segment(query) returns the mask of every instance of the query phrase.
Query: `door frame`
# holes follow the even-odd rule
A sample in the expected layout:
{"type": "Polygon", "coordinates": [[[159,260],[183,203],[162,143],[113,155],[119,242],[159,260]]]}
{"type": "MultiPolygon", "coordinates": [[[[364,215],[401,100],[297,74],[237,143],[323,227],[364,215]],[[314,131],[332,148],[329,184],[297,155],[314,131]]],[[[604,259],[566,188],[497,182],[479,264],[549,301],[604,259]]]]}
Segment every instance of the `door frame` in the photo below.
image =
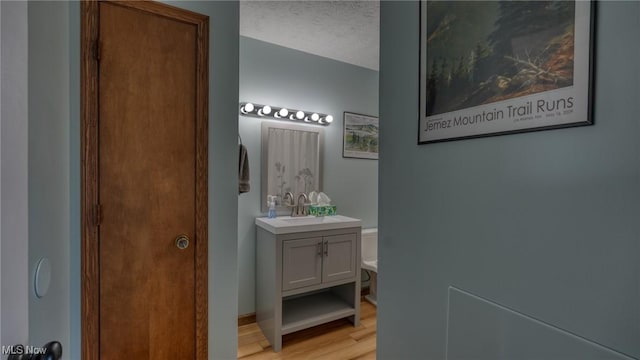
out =
{"type": "MultiPolygon", "coordinates": [[[[100,356],[99,311],[99,226],[101,215],[99,204],[99,178],[98,109],[99,45],[99,0],[81,1],[81,203],[81,332],[82,360],[98,360],[100,356]]],[[[208,355],[208,68],[209,46],[209,17],[168,5],[150,1],[107,1],[110,3],[195,25],[197,29],[196,70],[196,137],[195,262],[195,353],[197,359],[206,359],[208,355]]]]}

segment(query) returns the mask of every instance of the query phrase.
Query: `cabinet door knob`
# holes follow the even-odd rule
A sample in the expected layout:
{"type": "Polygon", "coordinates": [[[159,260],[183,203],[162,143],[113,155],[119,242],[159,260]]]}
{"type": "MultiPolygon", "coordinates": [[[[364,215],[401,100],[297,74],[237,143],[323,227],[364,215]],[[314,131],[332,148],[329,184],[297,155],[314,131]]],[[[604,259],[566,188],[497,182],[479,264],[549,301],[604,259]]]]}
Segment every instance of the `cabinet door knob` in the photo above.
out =
{"type": "Polygon", "coordinates": [[[317,255],[320,256],[322,255],[322,242],[318,242],[317,245],[317,255]]]}
{"type": "Polygon", "coordinates": [[[328,242],[325,242],[324,245],[324,255],[328,257],[328,242]]]}

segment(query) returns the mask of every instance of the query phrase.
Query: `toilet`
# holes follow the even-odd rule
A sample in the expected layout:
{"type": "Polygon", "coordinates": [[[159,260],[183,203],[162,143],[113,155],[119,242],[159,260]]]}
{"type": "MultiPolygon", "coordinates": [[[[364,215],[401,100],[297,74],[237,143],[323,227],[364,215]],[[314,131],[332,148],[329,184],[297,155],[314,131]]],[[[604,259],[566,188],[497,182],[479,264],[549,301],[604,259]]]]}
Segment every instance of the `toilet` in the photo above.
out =
{"type": "Polygon", "coordinates": [[[377,252],[378,228],[371,228],[369,229],[363,229],[361,236],[361,268],[367,271],[370,276],[370,284],[369,288],[370,290],[369,295],[365,295],[365,299],[377,307],[377,269],[378,265],[377,252]]]}

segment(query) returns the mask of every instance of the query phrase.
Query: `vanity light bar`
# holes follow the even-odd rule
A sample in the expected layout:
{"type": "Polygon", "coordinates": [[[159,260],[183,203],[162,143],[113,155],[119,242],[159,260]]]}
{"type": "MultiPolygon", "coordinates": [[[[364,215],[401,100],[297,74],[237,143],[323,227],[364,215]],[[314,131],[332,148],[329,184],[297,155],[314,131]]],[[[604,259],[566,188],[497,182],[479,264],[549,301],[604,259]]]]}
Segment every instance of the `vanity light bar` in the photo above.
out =
{"type": "Polygon", "coordinates": [[[266,105],[255,104],[248,102],[242,102],[240,105],[240,114],[243,116],[281,120],[297,121],[315,125],[329,126],[333,121],[333,116],[331,115],[313,112],[266,105]]]}

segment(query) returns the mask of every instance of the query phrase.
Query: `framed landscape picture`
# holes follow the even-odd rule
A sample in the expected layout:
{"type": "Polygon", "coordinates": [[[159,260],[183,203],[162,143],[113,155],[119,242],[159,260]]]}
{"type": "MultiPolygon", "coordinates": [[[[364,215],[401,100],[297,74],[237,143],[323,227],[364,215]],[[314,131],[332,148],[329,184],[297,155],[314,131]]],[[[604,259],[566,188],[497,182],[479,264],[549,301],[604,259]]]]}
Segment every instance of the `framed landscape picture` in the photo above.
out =
{"type": "Polygon", "coordinates": [[[343,131],[343,157],[347,158],[378,159],[379,125],[379,119],[376,117],[356,113],[344,112],[343,131]]]}
{"type": "Polygon", "coordinates": [[[592,1],[420,1],[420,106],[418,144],[592,124],[591,113],[591,90],[594,5],[592,1]]]}

